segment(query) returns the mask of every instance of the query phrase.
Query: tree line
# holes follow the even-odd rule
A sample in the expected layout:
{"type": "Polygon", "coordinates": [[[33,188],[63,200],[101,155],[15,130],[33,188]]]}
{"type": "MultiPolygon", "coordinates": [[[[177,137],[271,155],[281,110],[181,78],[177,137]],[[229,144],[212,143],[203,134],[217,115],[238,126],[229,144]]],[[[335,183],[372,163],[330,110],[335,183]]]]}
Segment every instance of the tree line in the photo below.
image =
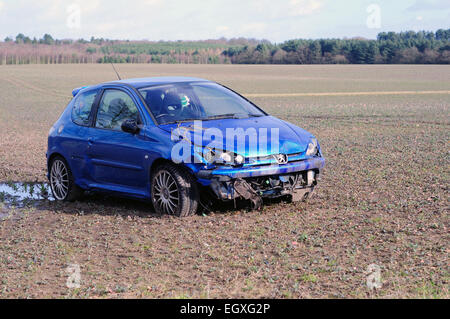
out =
{"type": "Polygon", "coordinates": [[[0,64],[25,64],[38,63],[43,64],[76,63],[186,63],[213,64],[225,63],[242,64],[432,64],[450,64],[450,29],[440,29],[435,32],[424,31],[390,32],[379,33],[375,41],[362,38],[342,39],[323,39],[311,40],[299,39],[289,40],[278,44],[265,40],[239,38],[196,41],[134,41],[112,40],[93,37],[89,40],[54,39],[50,34],[46,34],[40,39],[28,37],[21,33],[14,38],[8,36],[0,45],[0,64]]]}

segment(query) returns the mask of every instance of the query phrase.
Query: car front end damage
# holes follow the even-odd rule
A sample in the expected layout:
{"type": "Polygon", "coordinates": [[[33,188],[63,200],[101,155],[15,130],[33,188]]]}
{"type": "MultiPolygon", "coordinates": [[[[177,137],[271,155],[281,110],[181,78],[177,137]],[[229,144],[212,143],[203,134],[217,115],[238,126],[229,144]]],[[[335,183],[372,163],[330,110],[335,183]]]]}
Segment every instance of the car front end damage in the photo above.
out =
{"type": "Polygon", "coordinates": [[[175,127],[164,127],[170,133],[175,145],[172,149],[172,160],[186,165],[193,173],[200,184],[209,188],[217,199],[224,201],[243,199],[249,200],[255,209],[261,207],[264,198],[275,198],[285,196],[291,197],[293,201],[300,201],[308,198],[313,191],[325,163],[318,140],[310,133],[298,127],[270,116],[262,116],[257,118],[231,119],[216,121],[200,121],[184,126],[180,124],[175,127]]]}
{"type": "Polygon", "coordinates": [[[224,201],[242,198],[250,201],[253,209],[257,209],[261,207],[263,198],[274,198],[289,195],[293,201],[301,201],[307,199],[311,194],[317,184],[321,170],[324,168],[325,161],[319,152],[316,156],[307,156],[303,153],[295,154],[280,154],[268,156],[259,159],[253,163],[245,164],[239,167],[225,166],[201,170],[197,172],[197,178],[203,182],[203,184],[208,184],[217,198],[224,201]],[[280,155],[283,159],[281,164],[279,163],[280,155]]]}

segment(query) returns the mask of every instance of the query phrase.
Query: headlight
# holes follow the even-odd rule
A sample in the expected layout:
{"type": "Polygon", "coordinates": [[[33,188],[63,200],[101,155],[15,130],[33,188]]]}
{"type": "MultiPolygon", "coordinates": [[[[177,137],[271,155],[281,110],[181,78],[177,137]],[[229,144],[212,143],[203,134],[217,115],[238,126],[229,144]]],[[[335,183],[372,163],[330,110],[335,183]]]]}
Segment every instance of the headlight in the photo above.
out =
{"type": "Polygon", "coordinates": [[[318,150],[318,146],[317,139],[313,138],[308,145],[306,152],[307,157],[308,156],[312,156],[317,154],[318,150]]]}
{"type": "Polygon", "coordinates": [[[243,163],[245,159],[242,155],[239,154],[235,156],[235,163],[239,165],[242,164],[243,164],[243,163]]]}
{"type": "Polygon", "coordinates": [[[238,154],[235,154],[231,152],[211,149],[205,148],[201,154],[204,160],[209,163],[216,163],[232,165],[240,165],[244,163],[245,159],[242,155],[238,154]]]}
{"type": "Polygon", "coordinates": [[[209,149],[205,149],[203,152],[203,157],[208,163],[212,163],[215,159],[215,155],[214,151],[209,149]]]}
{"type": "Polygon", "coordinates": [[[231,153],[227,152],[223,152],[220,154],[220,158],[222,161],[227,163],[232,161],[232,157],[231,153]]]}

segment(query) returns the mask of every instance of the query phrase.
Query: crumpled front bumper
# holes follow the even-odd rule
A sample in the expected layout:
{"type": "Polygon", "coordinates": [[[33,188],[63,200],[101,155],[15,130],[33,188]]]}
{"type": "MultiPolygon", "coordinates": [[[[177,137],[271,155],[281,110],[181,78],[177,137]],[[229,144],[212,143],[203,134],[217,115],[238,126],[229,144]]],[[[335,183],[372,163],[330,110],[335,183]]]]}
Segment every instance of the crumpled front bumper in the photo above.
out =
{"type": "Polygon", "coordinates": [[[281,165],[268,165],[250,166],[238,168],[234,167],[224,167],[208,170],[199,170],[196,175],[200,179],[209,181],[209,186],[218,198],[222,200],[229,200],[237,198],[243,198],[251,201],[254,208],[262,207],[262,197],[277,197],[285,195],[292,195],[292,200],[297,201],[302,200],[311,195],[317,182],[320,172],[324,166],[325,162],[324,157],[313,157],[307,159],[296,161],[281,165]]]}
{"type": "Polygon", "coordinates": [[[325,159],[322,157],[313,157],[311,158],[280,165],[247,166],[238,168],[234,167],[224,167],[208,170],[201,170],[196,173],[197,177],[203,179],[211,179],[223,177],[227,177],[232,179],[264,176],[286,174],[296,172],[312,170],[322,170],[325,164],[325,159]]]}

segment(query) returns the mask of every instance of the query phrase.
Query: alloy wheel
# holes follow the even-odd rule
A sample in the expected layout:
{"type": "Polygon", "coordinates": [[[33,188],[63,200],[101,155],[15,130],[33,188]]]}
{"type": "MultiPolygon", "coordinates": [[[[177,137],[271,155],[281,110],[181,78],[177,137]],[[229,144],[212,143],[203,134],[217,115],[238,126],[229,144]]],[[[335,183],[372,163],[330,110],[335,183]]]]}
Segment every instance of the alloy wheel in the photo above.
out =
{"type": "Polygon", "coordinates": [[[154,202],[164,213],[172,215],[176,213],[180,201],[179,196],[179,191],[178,186],[174,178],[169,172],[165,170],[160,170],[155,177],[152,189],[154,196],[154,202]]]}
{"type": "Polygon", "coordinates": [[[51,187],[54,197],[58,200],[63,200],[67,197],[69,190],[69,176],[67,168],[65,163],[57,158],[52,164],[50,175],[50,181],[51,187]]]}

